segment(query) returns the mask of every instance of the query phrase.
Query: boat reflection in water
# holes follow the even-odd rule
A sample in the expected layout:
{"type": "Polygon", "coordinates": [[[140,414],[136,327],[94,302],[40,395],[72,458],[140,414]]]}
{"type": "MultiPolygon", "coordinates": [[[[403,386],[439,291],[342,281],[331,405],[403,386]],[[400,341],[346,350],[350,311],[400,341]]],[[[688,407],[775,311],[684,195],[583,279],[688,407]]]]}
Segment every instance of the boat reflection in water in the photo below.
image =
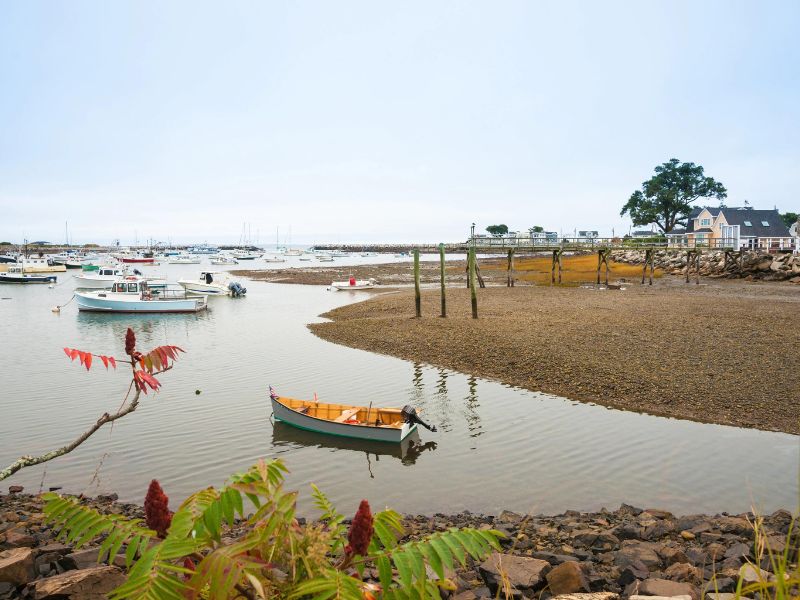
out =
{"type": "Polygon", "coordinates": [[[273,425],[273,435],[272,439],[274,447],[289,446],[316,447],[337,450],[347,450],[365,453],[371,477],[374,477],[371,470],[371,459],[378,461],[384,456],[388,456],[399,459],[404,466],[413,465],[424,452],[436,450],[437,445],[435,441],[422,442],[416,429],[399,443],[390,443],[325,435],[296,428],[280,421],[275,421],[273,425]]]}

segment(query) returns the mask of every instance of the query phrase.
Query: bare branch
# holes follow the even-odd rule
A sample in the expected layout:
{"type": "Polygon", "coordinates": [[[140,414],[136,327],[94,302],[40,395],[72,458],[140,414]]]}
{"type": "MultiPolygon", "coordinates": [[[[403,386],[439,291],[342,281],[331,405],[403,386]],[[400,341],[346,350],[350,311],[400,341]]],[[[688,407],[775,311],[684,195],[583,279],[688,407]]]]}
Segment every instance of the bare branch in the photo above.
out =
{"type": "Polygon", "coordinates": [[[93,426],[70,444],[49,452],[37,457],[27,456],[22,457],[4,469],[0,471],[0,480],[4,480],[23,468],[40,464],[66,454],[72,451],[84,442],[105,424],[114,422],[137,409],[141,391],[137,388],[133,398],[128,406],[119,410],[115,414],[104,413],[93,426]]]}

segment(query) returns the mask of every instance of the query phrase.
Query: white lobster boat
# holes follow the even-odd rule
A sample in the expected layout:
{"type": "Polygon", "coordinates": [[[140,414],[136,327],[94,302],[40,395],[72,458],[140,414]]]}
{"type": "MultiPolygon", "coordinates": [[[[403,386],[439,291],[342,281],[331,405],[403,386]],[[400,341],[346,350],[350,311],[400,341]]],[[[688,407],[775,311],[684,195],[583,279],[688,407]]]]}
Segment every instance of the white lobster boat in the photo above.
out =
{"type": "Polygon", "coordinates": [[[75,276],[77,287],[81,289],[110,289],[116,281],[125,276],[125,271],[119,268],[107,267],[102,267],[95,271],[88,271],[75,276]]]}
{"type": "Polygon", "coordinates": [[[235,265],[240,263],[236,258],[226,255],[218,255],[210,257],[210,263],[213,265],[235,265]]]}
{"type": "Polygon", "coordinates": [[[391,408],[337,404],[324,403],[313,400],[302,400],[278,396],[270,386],[270,396],[273,414],[276,420],[284,422],[297,428],[331,435],[369,440],[399,443],[416,429],[418,424],[432,431],[436,431],[435,427],[430,426],[420,419],[415,409],[408,405],[401,408],[391,408]]]}
{"type": "Polygon", "coordinates": [[[84,291],[76,291],[75,296],[79,310],[97,312],[130,313],[194,313],[207,309],[207,296],[188,296],[184,293],[152,290],[145,281],[136,276],[129,276],[116,281],[110,290],[84,291]]]}

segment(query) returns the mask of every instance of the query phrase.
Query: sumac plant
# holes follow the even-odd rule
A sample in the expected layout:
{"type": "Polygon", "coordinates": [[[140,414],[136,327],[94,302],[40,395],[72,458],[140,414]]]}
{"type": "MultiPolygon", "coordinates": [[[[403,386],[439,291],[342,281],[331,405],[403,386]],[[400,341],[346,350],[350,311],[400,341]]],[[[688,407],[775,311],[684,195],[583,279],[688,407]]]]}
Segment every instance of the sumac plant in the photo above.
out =
{"type": "Polygon", "coordinates": [[[244,473],[235,474],[221,490],[210,487],[190,495],[172,515],[161,502],[162,488],[151,485],[151,506],[147,522],[114,514],[103,514],[73,498],[50,493],[44,494],[46,522],[51,523],[61,539],[79,548],[102,538],[97,561],[112,562],[118,554],[124,554],[128,580],[109,595],[113,599],[197,598],[296,599],[300,598],[358,600],[425,598],[440,600],[440,589],[455,589],[451,577],[457,564],[465,565],[468,559],[480,560],[499,547],[500,531],[463,528],[437,532],[422,539],[400,543],[404,533],[399,513],[387,509],[374,514],[363,500],[349,527],[324,494],[312,484],[312,497],[322,514],[319,520],[300,523],[295,517],[297,492],[283,490],[285,467],[280,459],[256,464],[244,473]],[[147,526],[160,527],[167,520],[169,524],[164,536],[147,526]]]}
{"type": "Polygon", "coordinates": [[[172,368],[173,363],[183,351],[180,347],[173,345],[159,346],[146,353],[139,352],[136,347],[136,338],[132,329],[128,328],[125,337],[125,348],[126,358],[116,358],[112,356],[96,354],[68,347],[63,348],[64,353],[74,362],[78,359],[80,365],[85,367],[88,372],[98,359],[108,371],[109,368],[116,370],[118,365],[129,365],[131,369],[131,382],[121,406],[115,413],[104,413],[94,425],[70,444],[36,457],[24,456],[0,471],[0,480],[6,479],[21,469],[46,462],[70,452],[79,446],[104,425],[112,422],[136,410],[142,393],[146,394],[150,391],[158,391],[162,383],[155,376],[172,368]]]}

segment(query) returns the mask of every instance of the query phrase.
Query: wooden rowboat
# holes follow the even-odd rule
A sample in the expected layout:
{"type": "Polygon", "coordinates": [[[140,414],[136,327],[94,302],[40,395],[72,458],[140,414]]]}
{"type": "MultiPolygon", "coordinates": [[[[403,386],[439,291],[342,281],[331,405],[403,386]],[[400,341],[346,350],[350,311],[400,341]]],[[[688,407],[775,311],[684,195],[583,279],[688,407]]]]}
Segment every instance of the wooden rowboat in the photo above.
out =
{"type": "Polygon", "coordinates": [[[273,413],[276,420],[284,422],[297,428],[331,435],[369,440],[399,443],[417,429],[418,424],[436,432],[436,427],[429,426],[420,419],[414,407],[393,408],[324,403],[312,400],[303,400],[278,396],[270,386],[270,395],[273,413]]]}

